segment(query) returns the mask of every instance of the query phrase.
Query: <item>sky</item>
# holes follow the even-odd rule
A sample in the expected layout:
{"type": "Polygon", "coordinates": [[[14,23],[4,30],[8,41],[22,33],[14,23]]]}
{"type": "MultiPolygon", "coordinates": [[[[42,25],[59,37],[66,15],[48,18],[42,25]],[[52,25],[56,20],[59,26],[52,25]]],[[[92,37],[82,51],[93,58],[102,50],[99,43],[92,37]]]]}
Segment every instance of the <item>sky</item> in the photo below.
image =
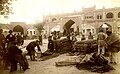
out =
{"type": "Polygon", "coordinates": [[[99,9],[103,8],[104,5],[106,9],[107,8],[120,7],[120,0],[18,0],[12,3],[14,4],[12,5],[14,14],[10,15],[9,18],[9,19],[0,18],[0,19],[4,19],[1,21],[0,22],[6,23],[7,22],[19,22],[34,23],[39,20],[42,21],[43,15],[46,16],[44,15],[54,14],[69,13],[71,13],[75,11],[81,11],[82,9],[82,7],[88,8],[89,7],[94,7],[92,6],[96,5],[96,8],[99,9]]]}

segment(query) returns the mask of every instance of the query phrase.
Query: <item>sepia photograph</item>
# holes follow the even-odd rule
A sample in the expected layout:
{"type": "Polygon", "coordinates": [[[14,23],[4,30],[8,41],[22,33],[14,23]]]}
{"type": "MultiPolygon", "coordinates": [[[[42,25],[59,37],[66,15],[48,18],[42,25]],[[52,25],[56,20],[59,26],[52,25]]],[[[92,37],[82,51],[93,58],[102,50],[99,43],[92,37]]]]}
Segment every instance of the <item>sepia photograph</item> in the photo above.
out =
{"type": "Polygon", "coordinates": [[[0,0],[0,74],[120,74],[120,38],[120,0],[0,0]]]}

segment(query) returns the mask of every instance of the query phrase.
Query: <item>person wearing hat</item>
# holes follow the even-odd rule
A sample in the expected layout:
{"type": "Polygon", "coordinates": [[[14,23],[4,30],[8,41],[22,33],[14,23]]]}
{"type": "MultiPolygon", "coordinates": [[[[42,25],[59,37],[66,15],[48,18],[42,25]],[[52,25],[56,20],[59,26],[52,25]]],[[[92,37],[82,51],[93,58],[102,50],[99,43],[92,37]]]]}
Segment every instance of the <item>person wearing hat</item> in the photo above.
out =
{"type": "Polygon", "coordinates": [[[85,35],[82,35],[81,41],[82,40],[86,40],[85,35]]]}
{"type": "Polygon", "coordinates": [[[53,52],[54,50],[54,41],[52,40],[52,36],[49,36],[48,39],[48,51],[53,52]]]}
{"type": "Polygon", "coordinates": [[[102,29],[101,29],[98,34],[97,37],[98,49],[98,53],[96,54],[100,55],[100,54],[104,55],[105,53],[105,48],[106,42],[105,44],[106,35],[103,31],[102,29]]]}
{"type": "Polygon", "coordinates": [[[8,43],[15,42],[16,38],[12,33],[12,30],[9,30],[9,33],[6,37],[7,46],[10,44],[8,43]]]}
{"type": "Polygon", "coordinates": [[[30,68],[28,67],[29,66],[27,61],[26,63],[27,60],[24,59],[27,58],[22,55],[22,50],[21,50],[15,45],[18,43],[14,42],[10,42],[9,44],[10,46],[8,48],[8,56],[11,67],[10,72],[16,71],[17,69],[17,63],[19,63],[23,70],[24,72],[27,68],[28,69],[30,68]]]}
{"type": "Polygon", "coordinates": [[[109,30],[106,32],[108,36],[105,40],[107,44],[107,49],[110,55],[110,63],[117,64],[118,62],[119,61],[117,56],[119,55],[117,54],[120,50],[120,40],[119,36],[114,33],[111,33],[113,32],[109,30]]]}
{"type": "Polygon", "coordinates": [[[35,61],[35,51],[36,53],[35,47],[37,46],[38,51],[41,52],[41,49],[39,45],[39,41],[37,40],[35,41],[33,41],[28,44],[26,48],[27,52],[28,50],[28,55],[30,55],[30,57],[31,61],[35,61]]]}

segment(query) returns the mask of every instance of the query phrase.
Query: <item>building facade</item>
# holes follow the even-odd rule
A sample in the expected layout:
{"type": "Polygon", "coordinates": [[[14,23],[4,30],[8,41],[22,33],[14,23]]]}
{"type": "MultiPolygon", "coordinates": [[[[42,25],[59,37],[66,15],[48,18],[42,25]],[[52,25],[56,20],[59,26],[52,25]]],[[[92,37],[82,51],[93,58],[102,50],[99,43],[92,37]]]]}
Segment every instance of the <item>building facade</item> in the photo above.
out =
{"type": "Polygon", "coordinates": [[[27,24],[24,22],[12,22],[9,24],[0,24],[0,28],[3,29],[3,34],[6,36],[9,32],[9,30],[12,30],[14,34],[15,34],[19,33],[29,37],[33,36],[37,36],[38,35],[38,31],[37,30],[34,26],[35,25],[27,24]]]}
{"type": "Polygon", "coordinates": [[[96,9],[96,6],[92,6],[94,7],[86,8],[82,8],[82,11],[78,12],[68,13],[53,15],[44,16],[44,22],[46,22],[45,26],[44,26],[48,34],[49,34],[51,29],[56,26],[59,25],[60,25],[60,31],[63,32],[63,28],[65,24],[69,22],[69,20],[71,20],[75,22],[73,25],[75,25],[74,28],[79,28],[79,32],[85,33],[86,34],[90,32],[95,33],[97,33],[100,27],[104,24],[105,25],[106,23],[106,27],[105,28],[108,29],[107,27],[111,27],[111,29],[114,33],[118,33],[119,35],[120,31],[120,7],[111,8],[107,8],[103,7],[102,9],[96,9]]]}

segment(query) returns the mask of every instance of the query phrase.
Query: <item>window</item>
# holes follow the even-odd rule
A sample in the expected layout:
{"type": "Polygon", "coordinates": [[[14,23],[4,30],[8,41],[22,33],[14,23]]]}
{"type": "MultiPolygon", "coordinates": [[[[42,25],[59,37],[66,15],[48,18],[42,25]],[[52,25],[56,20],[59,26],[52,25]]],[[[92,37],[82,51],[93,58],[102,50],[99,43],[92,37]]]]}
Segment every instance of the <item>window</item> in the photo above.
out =
{"type": "Polygon", "coordinates": [[[92,29],[87,29],[88,34],[91,30],[92,29]]]}
{"type": "Polygon", "coordinates": [[[32,35],[32,31],[30,31],[30,35],[32,35]]]}
{"type": "Polygon", "coordinates": [[[97,19],[99,19],[99,15],[97,15],[97,19]]]}
{"type": "Polygon", "coordinates": [[[93,19],[95,17],[91,16],[85,16],[85,19],[93,19]]]}
{"type": "Polygon", "coordinates": [[[120,11],[118,14],[118,18],[120,18],[120,11]]]}
{"type": "Polygon", "coordinates": [[[97,15],[97,19],[102,19],[102,15],[97,15]]]}
{"type": "Polygon", "coordinates": [[[106,14],[106,18],[113,18],[113,13],[110,12],[106,14]]]}
{"type": "Polygon", "coordinates": [[[102,15],[100,15],[100,19],[102,19],[102,15]]]}

